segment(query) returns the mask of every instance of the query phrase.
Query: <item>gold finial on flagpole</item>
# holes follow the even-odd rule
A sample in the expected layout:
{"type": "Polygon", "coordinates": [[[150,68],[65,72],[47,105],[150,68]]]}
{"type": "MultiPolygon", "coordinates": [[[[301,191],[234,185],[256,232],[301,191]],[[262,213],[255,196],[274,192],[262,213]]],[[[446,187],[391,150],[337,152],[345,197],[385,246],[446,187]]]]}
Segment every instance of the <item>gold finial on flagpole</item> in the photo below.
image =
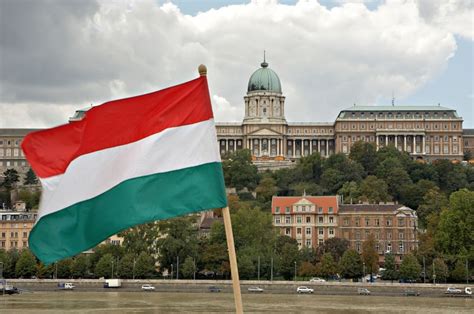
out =
{"type": "Polygon", "coordinates": [[[201,64],[200,66],[199,64],[198,71],[200,76],[207,76],[207,67],[205,65],[201,64]]]}

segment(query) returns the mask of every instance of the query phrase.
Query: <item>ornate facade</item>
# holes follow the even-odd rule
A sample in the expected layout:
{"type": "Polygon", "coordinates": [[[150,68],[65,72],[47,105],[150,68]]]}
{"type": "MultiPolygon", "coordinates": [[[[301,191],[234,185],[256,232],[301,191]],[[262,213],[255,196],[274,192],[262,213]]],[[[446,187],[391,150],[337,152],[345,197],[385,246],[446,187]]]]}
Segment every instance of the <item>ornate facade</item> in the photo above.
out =
{"type": "Polygon", "coordinates": [[[220,151],[222,155],[240,149],[249,149],[256,164],[266,168],[273,162],[282,166],[303,156],[318,152],[325,157],[335,153],[349,153],[352,145],[357,141],[365,141],[374,143],[378,149],[388,145],[394,145],[398,149],[409,153],[412,157],[427,160],[444,159],[463,160],[463,139],[462,118],[458,116],[455,110],[439,106],[355,106],[341,111],[334,122],[300,123],[287,123],[285,116],[285,97],[282,92],[281,83],[276,73],[268,67],[268,63],[264,61],[259,69],[252,74],[249,80],[247,93],[244,97],[245,115],[242,123],[216,123],[220,151]]]}

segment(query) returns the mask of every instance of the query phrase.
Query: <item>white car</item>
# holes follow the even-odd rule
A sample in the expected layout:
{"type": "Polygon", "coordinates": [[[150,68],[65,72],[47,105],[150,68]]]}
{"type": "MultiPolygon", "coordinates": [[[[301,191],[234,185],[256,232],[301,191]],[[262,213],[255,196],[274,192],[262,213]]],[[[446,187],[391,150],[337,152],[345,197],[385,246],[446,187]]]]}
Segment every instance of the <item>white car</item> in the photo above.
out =
{"type": "Polygon", "coordinates": [[[146,284],[142,285],[141,289],[147,291],[154,291],[155,289],[155,287],[149,284],[146,284]]]}
{"type": "Polygon", "coordinates": [[[308,281],[313,282],[317,282],[322,283],[326,282],[326,280],[318,277],[313,277],[315,278],[312,278],[308,281]]]}
{"type": "Polygon", "coordinates": [[[260,293],[264,291],[264,289],[259,287],[249,287],[248,290],[249,292],[253,292],[260,293]]]}
{"type": "Polygon", "coordinates": [[[313,293],[314,291],[314,289],[304,286],[299,286],[296,291],[298,292],[296,293],[313,293]]]}
{"type": "Polygon", "coordinates": [[[452,287],[448,287],[446,291],[446,294],[460,294],[464,292],[460,289],[452,287]]]}

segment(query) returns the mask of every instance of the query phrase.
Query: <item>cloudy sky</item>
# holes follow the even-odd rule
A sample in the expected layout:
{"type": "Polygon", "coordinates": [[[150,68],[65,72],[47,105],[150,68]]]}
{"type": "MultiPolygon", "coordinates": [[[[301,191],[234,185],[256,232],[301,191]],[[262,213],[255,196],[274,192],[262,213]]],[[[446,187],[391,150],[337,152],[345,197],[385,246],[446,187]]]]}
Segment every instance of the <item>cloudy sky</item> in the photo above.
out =
{"type": "Polygon", "coordinates": [[[266,49],[269,66],[278,73],[286,98],[287,121],[334,121],[339,110],[354,105],[390,105],[393,93],[397,105],[442,105],[456,109],[465,121],[464,126],[474,128],[474,84],[473,80],[474,0],[371,0],[367,1],[321,0],[256,0],[252,1],[222,0],[195,1],[191,0],[156,1],[73,0],[0,0],[0,127],[48,127],[64,123],[74,110],[114,99],[145,93],[196,78],[199,63],[207,64],[210,90],[217,121],[241,121],[243,114],[243,100],[250,75],[259,67],[266,49]]]}

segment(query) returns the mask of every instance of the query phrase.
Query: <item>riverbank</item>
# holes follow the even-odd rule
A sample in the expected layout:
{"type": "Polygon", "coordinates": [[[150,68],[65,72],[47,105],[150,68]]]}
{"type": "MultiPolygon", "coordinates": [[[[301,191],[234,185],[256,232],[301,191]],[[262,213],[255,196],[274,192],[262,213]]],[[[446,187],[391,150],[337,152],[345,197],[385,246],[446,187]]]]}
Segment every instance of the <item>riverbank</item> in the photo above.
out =
{"type": "MultiPolygon", "coordinates": [[[[37,292],[10,296],[0,299],[0,310],[6,313],[90,313],[225,313],[231,313],[235,312],[233,295],[229,293],[207,293],[165,292],[159,293],[137,292],[124,292],[119,289],[112,292],[103,292],[49,291],[37,292]]],[[[431,314],[446,313],[471,313],[474,306],[474,299],[442,298],[412,297],[350,296],[268,294],[243,294],[243,305],[245,313],[329,313],[333,314],[392,313],[427,313],[431,314]]]]}
{"type": "MultiPolygon", "coordinates": [[[[314,289],[314,294],[323,295],[358,295],[358,288],[366,288],[375,296],[399,296],[404,295],[407,290],[413,290],[427,297],[445,297],[445,292],[448,287],[456,287],[464,290],[465,287],[471,285],[461,284],[421,284],[417,283],[413,284],[384,282],[368,283],[336,282],[315,283],[307,281],[241,281],[242,293],[248,293],[247,288],[257,286],[264,289],[264,294],[295,294],[297,286],[307,286],[314,289]]],[[[107,289],[103,288],[104,280],[96,279],[62,279],[58,280],[46,279],[10,279],[7,283],[25,291],[53,291],[58,290],[58,283],[71,282],[75,285],[74,291],[81,292],[90,292],[125,291],[129,292],[140,291],[143,284],[152,284],[155,288],[155,292],[198,293],[208,292],[208,288],[211,286],[219,287],[223,293],[232,293],[232,282],[229,280],[121,280],[122,284],[121,288],[115,289],[107,289]]]]}

